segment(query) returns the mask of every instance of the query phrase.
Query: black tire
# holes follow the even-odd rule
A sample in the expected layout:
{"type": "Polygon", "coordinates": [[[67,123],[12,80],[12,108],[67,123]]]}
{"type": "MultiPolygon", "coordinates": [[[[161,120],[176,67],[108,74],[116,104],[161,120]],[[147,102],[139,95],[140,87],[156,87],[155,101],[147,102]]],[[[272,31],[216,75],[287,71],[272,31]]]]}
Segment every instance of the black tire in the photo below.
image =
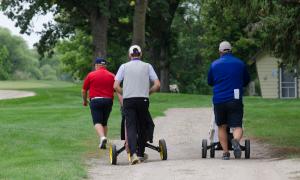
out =
{"type": "Polygon", "coordinates": [[[247,139],[245,141],[245,159],[249,159],[250,157],[250,141],[251,140],[247,139]]]}
{"type": "Polygon", "coordinates": [[[211,143],[210,154],[210,158],[214,158],[215,156],[215,147],[214,143],[211,143]]]}
{"type": "Polygon", "coordinates": [[[112,165],[116,165],[117,163],[117,154],[116,145],[112,144],[110,147],[109,152],[110,162],[112,165]]]}
{"type": "Polygon", "coordinates": [[[207,154],[207,141],[208,140],[204,139],[202,141],[202,158],[206,158],[207,154]]]}
{"type": "Polygon", "coordinates": [[[160,139],[159,141],[159,145],[160,153],[161,160],[167,160],[167,148],[166,143],[164,139],[160,139]]]}

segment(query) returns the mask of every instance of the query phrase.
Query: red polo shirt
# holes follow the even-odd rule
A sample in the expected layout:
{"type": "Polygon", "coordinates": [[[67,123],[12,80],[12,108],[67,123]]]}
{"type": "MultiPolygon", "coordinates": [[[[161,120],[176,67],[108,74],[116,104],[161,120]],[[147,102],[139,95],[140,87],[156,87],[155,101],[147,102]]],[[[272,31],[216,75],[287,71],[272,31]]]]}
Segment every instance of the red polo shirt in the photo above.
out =
{"type": "Polygon", "coordinates": [[[89,97],[91,98],[96,97],[113,98],[114,94],[114,87],[113,89],[114,79],[115,75],[107,70],[105,67],[100,67],[99,69],[89,73],[85,79],[84,81],[83,88],[84,90],[89,91],[89,97]]]}

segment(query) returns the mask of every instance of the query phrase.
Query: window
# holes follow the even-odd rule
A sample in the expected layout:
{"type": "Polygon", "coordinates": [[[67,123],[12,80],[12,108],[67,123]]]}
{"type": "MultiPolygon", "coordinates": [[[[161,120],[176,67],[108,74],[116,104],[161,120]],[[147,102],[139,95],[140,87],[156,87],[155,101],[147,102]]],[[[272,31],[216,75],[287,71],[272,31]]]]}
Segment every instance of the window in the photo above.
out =
{"type": "Polygon", "coordinates": [[[296,98],[297,96],[297,79],[295,75],[295,70],[293,71],[292,69],[292,71],[284,67],[281,67],[280,70],[280,98],[296,98]]]}

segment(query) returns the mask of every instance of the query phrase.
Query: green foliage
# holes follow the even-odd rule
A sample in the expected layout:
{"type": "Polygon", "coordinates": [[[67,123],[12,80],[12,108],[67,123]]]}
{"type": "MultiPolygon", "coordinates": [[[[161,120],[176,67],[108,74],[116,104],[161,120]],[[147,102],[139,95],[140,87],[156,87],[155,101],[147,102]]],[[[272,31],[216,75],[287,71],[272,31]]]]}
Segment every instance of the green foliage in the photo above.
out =
{"type": "Polygon", "coordinates": [[[171,78],[170,82],[172,83],[178,84],[180,91],[186,93],[194,93],[209,94],[211,89],[207,86],[206,76],[208,64],[201,56],[199,52],[203,45],[202,44],[197,37],[199,37],[203,32],[203,28],[200,22],[199,8],[200,6],[199,2],[194,1],[192,2],[184,2],[179,6],[176,14],[172,24],[173,39],[172,40],[170,62],[171,60],[171,71],[170,69],[171,78]]]}
{"type": "Polygon", "coordinates": [[[75,35],[70,38],[70,40],[64,40],[60,43],[59,43],[57,47],[57,51],[60,57],[59,57],[63,63],[64,64],[63,69],[66,73],[67,72],[71,73],[73,77],[83,79],[86,75],[87,73],[91,71],[92,65],[91,61],[93,53],[92,52],[92,41],[91,36],[86,35],[84,32],[80,31],[76,31],[75,35]]]}
{"type": "Polygon", "coordinates": [[[1,59],[0,63],[2,74],[1,79],[18,78],[24,79],[31,78],[36,78],[30,72],[30,71],[33,67],[38,65],[38,59],[32,53],[28,48],[28,47],[24,40],[20,37],[11,35],[10,31],[6,29],[2,28],[0,28],[0,53],[1,59]]]}
{"type": "Polygon", "coordinates": [[[9,69],[9,65],[10,65],[8,61],[9,53],[6,47],[2,45],[0,45],[0,79],[3,80],[7,80],[9,77],[8,71],[9,69]]]}
{"type": "Polygon", "coordinates": [[[257,75],[256,71],[256,67],[254,62],[254,58],[259,52],[263,51],[264,38],[265,34],[257,31],[260,25],[261,18],[260,15],[265,14],[267,10],[261,7],[267,3],[267,1],[259,1],[255,0],[251,1],[241,1],[237,0],[229,1],[207,0],[201,0],[200,18],[203,29],[203,33],[199,37],[199,42],[202,46],[199,51],[203,59],[209,64],[219,57],[218,48],[220,42],[226,40],[232,44],[233,48],[233,53],[247,64],[248,64],[248,69],[250,73],[251,79],[255,80],[257,75]]]}
{"type": "MultiPolygon", "coordinates": [[[[246,3],[237,0],[231,1],[201,0],[201,12],[202,23],[205,31],[200,37],[200,42],[205,46],[201,49],[201,53],[204,58],[211,61],[218,58],[218,46],[221,41],[226,40],[230,42],[233,46],[233,51],[235,54],[246,62],[251,61],[251,58],[256,54],[260,47],[261,42],[253,39],[255,37],[248,37],[247,30],[248,24],[258,21],[258,16],[249,16],[249,8],[244,4],[246,3]]],[[[251,11],[255,11],[255,9],[251,9],[251,11]]]]}
{"type": "Polygon", "coordinates": [[[262,22],[261,20],[262,25],[260,31],[262,33],[265,35],[264,42],[265,47],[273,52],[275,56],[282,58],[284,64],[295,66],[299,65],[300,59],[300,25],[299,27],[300,21],[300,3],[296,4],[297,5],[291,4],[282,4],[276,1],[272,4],[265,7],[271,8],[269,7],[272,6],[272,9],[267,16],[262,17],[262,22]]]}
{"type": "Polygon", "coordinates": [[[30,50],[24,40],[20,37],[12,35],[9,30],[0,27],[0,80],[15,79],[47,79],[56,80],[59,75],[60,71],[60,63],[57,57],[39,59],[39,55],[37,54],[36,50],[30,50]],[[51,75],[47,74],[43,74],[41,71],[41,67],[48,64],[49,65],[48,69],[50,68],[52,72],[51,75]]]}
{"type": "Polygon", "coordinates": [[[282,58],[284,64],[289,64],[294,66],[299,64],[300,56],[299,50],[300,48],[300,26],[300,4],[287,1],[271,1],[265,0],[261,1],[257,0],[243,2],[238,0],[228,1],[206,0],[201,0],[201,13],[203,20],[203,27],[205,27],[205,32],[201,39],[204,44],[209,44],[210,46],[202,50],[201,50],[204,57],[211,59],[215,59],[217,55],[211,52],[217,51],[217,46],[220,41],[225,40],[232,42],[234,49],[234,53],[247,62],[260,51],[269,51],[278,57],[282,58]]]}
{"type": "Polygon", "coordinates": [[[47,65],[43,65],[41,68],[41,71],[43,75],[43,79],[46,80],[57,80],[56,73],[54,69],[52,69],[52,68],[49,64],[45,64],[47,65]]]}
{"type": "MultiPolygon", "coordinates": [[[[63,65],[63,71],[71,74],[74,79],[82,79],[92,70],[93,66],[90,60],[93,56],[92,47],[92,37],[81,30],[77,30],[75,34],[68,40],[64,40],[59,43],[57,47],[57,54],[58,58],[62,61],[63,65]]],[[[127,50],[130,45],[131,39],[128,38],[128,33],[127,28],[130,25],[122,22],[121,23],[117,23],[115,27],[113,27],[109,33],[109,40],[107,53],[108,69],[114,73],[116,73],[120,65],[128,60],[127,50]]]]}
{"type": "Polygon", "coordinates": [[[60,39],[67,38],[74,35],[75,31],[79,29],[89,35],[98,28],[91,26],[92,22],[101,22],[100,14],[113,20],[109,23],[115,24],[118,17],[127,19],[128,12],[128,8],[130,8],[130,2],[126,1],[111,1],[105,0],[85,1],[63,0],[65,1],[42,0],[38,1],[18,0],[2,0],[0,9],[11,19],[16,21],[16,25],[21,28],[21,33],[31,34],[34,30],[30,26],[32,19],[35,15],[44,15],[50,12],[54,15],[54,20],[44,24],[44,28],[41,32],[41,38],[38,44],[36,44],[38,52],[43,55],[46,54],[53,55],[55,46],[60,40],[60,39]]]}

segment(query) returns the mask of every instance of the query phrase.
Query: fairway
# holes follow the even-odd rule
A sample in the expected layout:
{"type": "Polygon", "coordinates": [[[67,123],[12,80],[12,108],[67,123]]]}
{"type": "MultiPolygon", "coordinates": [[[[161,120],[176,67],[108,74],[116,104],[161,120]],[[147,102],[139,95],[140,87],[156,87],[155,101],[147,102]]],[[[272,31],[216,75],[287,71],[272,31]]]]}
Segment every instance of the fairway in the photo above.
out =
{"type": "Polygon", "coordinates": [[[0,81],[0,89],[25,89],[42,88],[50,88],[67,87],[74,86],[74,84],[69,82],[61,81],[41,81],[34,80],[30,81],[0,81]]]}
{"type": "MultiPolygon", "coordinates": [[[[92,125],[89,108],[82,106],[81,91],[81,85],[60,82],[56,87],[55,82],[48,82],[49,86],[38,88],[32,85],[32,81],[27,84],[24,82],[23,86],[26,90],[36,92],[36,96],[18,99],[0,101],[0,153],[1,157],[0,162],[0,179],[43,179],[45,176],[48,179],[81,179],[87,177],[87,170],[86,159],[90,157],[101,159],[103,152],[97,148],[98,139],[92,125]],[[66,84],[68,86],[61,87],[66,84]]],[[[300,126],[300,114],[297,107],[300,107],[300,100],[264,100],[258,97],[245,97],[245,127],[247,136],[258,138],[270,143],[277,147],[294,149],[299,150],[300,146],[299,138],[300,126]]],[[[164,111],[169,108],[182,107],[211,107],[211,96],[180,94],[156,93],[150,99],[151,103],[150,108],[152,115],[155,117],[164,115],[164,111]]],[[[119,101],[115,100],[113,109],[109,123],[109,138],[119,139],[120,121],[120,112],[118,102],[119,101]]],[[[300,151],[286,151],[291,156],[298,156],[300,151]]],[[[12,83],[11,87],[17,86],[12,83]]]]}
{"type": "MultiPolygon", "coordinates": [[[[54,82],[49,82],[51,88],[38,88],[30,82],[26,85],[25,81],[22,86],[28,91],[36,92],[36,96],[18,99],[4,100],[0,100],[0,135],[1,137],[0,142],[1,146],[0,151],[1,156],[0,163],[0,179],[40,179],[45,176],[49,179],[81,179],[86,177],[87,173],[85,159],[90,156],[99,158],[103,152],[97,149],[98,140],[92,125],[89,108],[82,106],[81,91],[81,85],[72,85],[68,87],[58,87],[65,82],[61,82],[56,87],[54,82]]],[[[159,94],[153,97],[153,105],[151,108],[154,116],[163,115],[163,111],[170,107],[175,107],[179,104],[190,106],[207,106],[209,103],[209,98],[205,96],[170,94],[159,94]],[[192,102],[187,100],[194,100],[192,102]]],[[[118,138],[120,126],[120,109],[116,100],[115,102],[109,123],[109,138],[118,138]]],[[[11,87],[21,87],[10,82],[11,87]]]]}

